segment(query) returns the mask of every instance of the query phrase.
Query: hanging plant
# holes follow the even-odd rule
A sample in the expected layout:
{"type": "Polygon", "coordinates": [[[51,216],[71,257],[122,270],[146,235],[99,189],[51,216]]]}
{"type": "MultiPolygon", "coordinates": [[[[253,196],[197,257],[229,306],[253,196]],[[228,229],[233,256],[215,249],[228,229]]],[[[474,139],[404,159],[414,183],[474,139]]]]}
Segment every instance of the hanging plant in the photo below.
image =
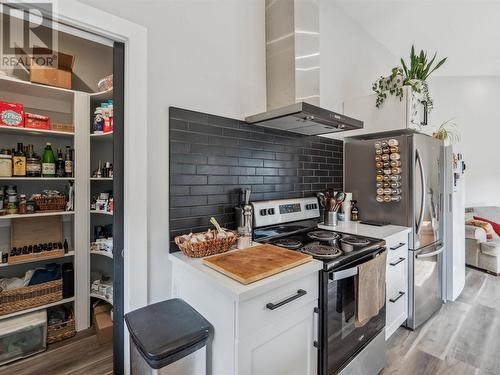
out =
{"type": "Polygon", "coordinates": [[[460,142],[460,133],[457,124],[453,120],[455,119],[451,119],[443,122],[437,129],[433,134],[433,137],[441,140],[445,142],[445,144],[454,144],[460,142]]]}
{"type": "Polygon", "coordinates": [[[433,108],[433,101],[429,93],[428,85],[426,81],[431,74],[445,63],[448,58],[443,58],[433,67],[437,54],[436,52],[430,61],[428,60],[427,53],[421,50],[419,54],[415,54],[414,46],[412,45],[410,53],[410,60],[408,64],[401,58],[401,66],[394,67],[388,77],[380,77],[373,85],[372,89],[377,94],[376,103],[376,107],[379,109],[389,94],[394,95],[402,101],[403,95],[403,86],[410,86],[413,92],[420,103],[426,103],[429,111],[433,108]]]}

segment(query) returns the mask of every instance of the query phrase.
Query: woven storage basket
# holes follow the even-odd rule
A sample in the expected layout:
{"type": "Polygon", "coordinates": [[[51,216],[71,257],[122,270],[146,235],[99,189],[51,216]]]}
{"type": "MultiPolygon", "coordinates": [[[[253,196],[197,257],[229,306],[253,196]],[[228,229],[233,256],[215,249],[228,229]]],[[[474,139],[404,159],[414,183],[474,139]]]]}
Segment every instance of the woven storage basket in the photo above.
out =
{"type": "MultiPolygon", "coordinates": [[[[198,258],[222,253],[226,252],[236,243],[238,238],[236,233],[233,232],[234,236],[228,238],[220,239],[214,239],[196,243],[194,244],[184,242],[183,244],[181,241],[181,236],[175,237],[175,243],[184,254],[190,257],[198,258]]],[[[196,233],[195,235],[200,233],[196,233]]]]}
{"type": "Polygon", "coordinates": [[[72,311],[68,320],[64,322],[48,326],[47,335],[47,343],[50,344],[64,340],[72,337],[76,335],[75,322],[74,315],[72,311]]]}
{"type": "Polygon", "coordinates": [[[62,279],[57,280],[37,285],[25,287],[7,291],[0,292],[0,315],[4,315],[23,310],[51,303],[59,301],[63,299],[62,294],[62,279]]]}
{"type": "Polygon", "coordinates": [[[53,197],[35,197],[34,199],[38,211],[64,211],[66,207],[66,197],[63,195],[53,197]]]}

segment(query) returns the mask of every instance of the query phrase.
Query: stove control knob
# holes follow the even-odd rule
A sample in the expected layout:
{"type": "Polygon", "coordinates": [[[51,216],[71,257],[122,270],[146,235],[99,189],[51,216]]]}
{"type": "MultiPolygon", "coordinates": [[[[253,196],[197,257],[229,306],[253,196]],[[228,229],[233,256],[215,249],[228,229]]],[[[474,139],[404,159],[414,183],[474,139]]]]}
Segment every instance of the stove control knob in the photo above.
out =
{"type": "Polygon", "coordinates": [[[312,206],[312,204],[307,204],[306,206],[306,210],[308,210],[312,209],[313,204],[312,206]]]}
{"type": "Polygon", "coordinates": [[[275,211],[274,212],[274,208],[271,208],[267,210],[267,214],[270,215],[274,215],[275,211]]]}
{"type": "Polygon", "coordinates": [[[317,204],[313,204],[313,209],[317,209],[318,207],[318,205],[317,204]]]}
{"type": "Polygon", "coordinates": [[[260,211],[260,215],[262,216],[266,216],[267,214],[267,210],[265,209],[261,209],[260,211]]]}

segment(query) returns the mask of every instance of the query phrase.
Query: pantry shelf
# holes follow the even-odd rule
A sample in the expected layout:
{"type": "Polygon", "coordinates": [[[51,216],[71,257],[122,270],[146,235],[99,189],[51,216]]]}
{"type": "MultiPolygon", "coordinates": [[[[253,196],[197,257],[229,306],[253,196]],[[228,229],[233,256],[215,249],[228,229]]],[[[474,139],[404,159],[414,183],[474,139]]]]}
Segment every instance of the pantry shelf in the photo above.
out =
{"type": "Polygon", "coordinates": [[[99,214],[112,216],[113,214],[113,212],[101,211],[94,210],[90,210],[90,213],[95,214],[99,214]]]}
{"type": "Polygon", "coordinates": [[[51,307],[60,305],[75,301],[75,297],[70,297],[72,298],[68,298],[60,300],[56,302],[35,307],[32,308],[19,311],[9,314],[0,316],[0,320],[2,320],[32,312],[49,308],[51,307]]]}
{"type": "Polygon", "coordinates": [[[72,181],[75,179],[72,177],[0,177],[0,181],[72,181]]]}
{"type": "Polygon", "coordinates": [[[95,293],[90,293],[90,297],[96,298],[104,301],[112,305],[113,305],[113,301],[109,299],[108,300],[105,296],[95,293]]]}
{"type": "Polygon", "coordinates": [[[15,214],[0,216],[0,220],[7,219],[29,218],[37,217],[56,216],[74,215],[74,211],[55,211],[51,212],[41,212],[30,214],[15,214]]]}
{"type": "Polygon", "coordinates": [[[108,258],[113,259],[113,254],[107,251],[90,251],[91,255],[92,254],[103,256],[108,258]]]}
{"type": "Polygon", "coordinates": [[[111,88],[111,89],[104,91],[93,93],[89,95],[91,100],[91,101],[96,102],[110,100],[108,99],[113,99],[113,88],[111,88]]]}
{"type": "Polygon", "coordinates": [[[23,261],[25,262],[11,263],[4,263],[0,264],[0,268],[5,267],[16,266],[22,264],[32,263],[45,261],[55,259],[74,256],[75,252],[73,251],[67,251],[69,252],[61,256],[45,257],[31,260],[23,261]]]}
{"type": "Polygon", "coordinates": [[[91,133],[90,135],[91,139],[100,140],[107,140],[112,141],[113,135],[113,131],[105,133],[91,133]]]}
{"type": "Polygon", "coordinates": [[[99,178],[91,177],[90,180],[93,181],[113,181],[113,178],[111,177],[103,177],[99,178]]]}
{"type": "Polygon", "coordinates": [[[75,133],[73,132],[68,132],[52,130],[32,129],[30,128],[18,127],[0,126],[0,133],[13,134],[28,136],[32,135],[34,136],[57,137],[61,137],[70,138],[74,137],[75,133]]]}

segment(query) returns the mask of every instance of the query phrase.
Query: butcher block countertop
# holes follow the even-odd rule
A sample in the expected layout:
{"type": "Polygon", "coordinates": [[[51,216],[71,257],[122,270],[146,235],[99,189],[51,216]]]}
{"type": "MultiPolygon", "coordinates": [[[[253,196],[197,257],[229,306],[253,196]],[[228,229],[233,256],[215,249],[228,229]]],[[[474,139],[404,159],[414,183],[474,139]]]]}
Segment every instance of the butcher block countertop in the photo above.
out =
{"type": "MultiPolygon", "coordinates": [[[[241,301],[249,299],[295,280],[302,278],[311,273],[316,272],[322,269],[323,263],[314,259],[310,260],[305,263],[245,285],[211,268],[203,263],[203,258],[192,258],[185,256],[182,252],[170,253],[169,258],[175,265],[188,268],[193,272],[195,272],[204,279],[212,284],[222,292],[230,296],[237,301],[241,301]]],[[[255,246],[260,246],[260,244],[255,243],[255,246]]],[[[238,250],[231,250],[237,253],[238,250]]]]}

